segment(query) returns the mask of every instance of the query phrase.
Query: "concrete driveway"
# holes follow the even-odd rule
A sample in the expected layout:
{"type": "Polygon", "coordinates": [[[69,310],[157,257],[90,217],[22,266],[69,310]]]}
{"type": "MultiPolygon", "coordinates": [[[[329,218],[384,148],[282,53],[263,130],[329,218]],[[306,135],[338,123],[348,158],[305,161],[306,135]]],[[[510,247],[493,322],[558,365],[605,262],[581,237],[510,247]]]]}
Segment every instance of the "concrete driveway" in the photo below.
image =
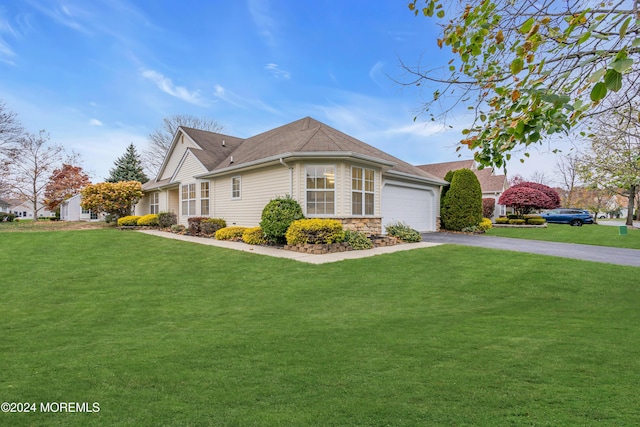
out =
{"type": "Polygon", "coordinates": [[[446,244],[454,244],[531,253],[606,263],[640,267],[640,250],[587,245],[541,241],[480,235],[473,235],[442,232],[422,233],[423,242],[446,244]]]}

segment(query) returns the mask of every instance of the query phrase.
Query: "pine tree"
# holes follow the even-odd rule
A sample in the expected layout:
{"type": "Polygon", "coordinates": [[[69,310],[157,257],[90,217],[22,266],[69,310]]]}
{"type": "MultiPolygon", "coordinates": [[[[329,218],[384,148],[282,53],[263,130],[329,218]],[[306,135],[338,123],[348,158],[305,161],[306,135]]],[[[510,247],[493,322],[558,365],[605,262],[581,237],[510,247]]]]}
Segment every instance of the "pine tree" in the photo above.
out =
{"type": "Polygon", "coordinates": [[[461,169],[454,172],[449,189],[445,195],[441,209],[441,218],[444,225],[448,230],[461,231],[466,228],[477,226],[482,219],[482,194],[480,184],[475,174],[470,169],[461,169]]]}
{"type": "Polygon", "coordinates": [[[105,181],[114,183],[124,181],[137,181],[143,184],[149,180],[143,170],[141,159],[136,150],[135,146],[131,143],[127,148],[125,154],[117,159],[114,163],[115,167],[110,170],[110,175],[105,181]]]}

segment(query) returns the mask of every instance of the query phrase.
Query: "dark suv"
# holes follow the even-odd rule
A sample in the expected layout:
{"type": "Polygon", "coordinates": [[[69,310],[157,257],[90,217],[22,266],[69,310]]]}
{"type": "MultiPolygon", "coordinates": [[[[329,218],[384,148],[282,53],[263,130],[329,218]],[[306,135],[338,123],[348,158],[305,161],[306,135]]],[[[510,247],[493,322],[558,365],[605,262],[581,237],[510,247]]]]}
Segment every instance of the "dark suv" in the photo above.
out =
{"type": "Polygon", "coordinates": [[[559,209],[554,209],[543,212],[541,215],[548,223],[564,223],[569,224],[572,226],[581,226],[584,224],[593,224],[594,220],[590,213],[587,211],[579,209],[565,208],[557,208],[559,209]]]}

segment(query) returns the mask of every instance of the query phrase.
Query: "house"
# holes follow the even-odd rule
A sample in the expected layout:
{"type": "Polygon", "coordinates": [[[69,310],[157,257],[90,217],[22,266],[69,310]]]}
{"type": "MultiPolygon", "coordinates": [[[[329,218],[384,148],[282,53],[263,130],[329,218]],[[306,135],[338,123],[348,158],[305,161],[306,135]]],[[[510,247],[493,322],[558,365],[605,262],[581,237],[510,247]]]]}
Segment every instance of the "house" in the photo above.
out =
{"type": "Polygon", "coordinates": [[[493,219],[506,214],[506,206],[498,204],[498,200],[503,192],[509,187],[506,175],[496,175],[492,168],[478,169],[474,160],[459,161],[431,164],[417,166],[421,169],[439,178],[443,179],[448,172],[466,168],[472,170],[480,182],[483,198],[493,198],[496,202],[493,219]]]}
{"type": "MultiPolygon", "coordinates": [[[[9,211],[15,214],[17,219],[34,219],[33,204],[31,201],[17,201],[10,207],[9,211]]],[[[52,212],[46,209],[42,203],[37,204],[38,209],[37,213],[38,217],[51,217],[55,216],[55,212],[52,212]]]]}
{"type": "Polygon", "coordinates": [[[5,213],[9,213],[11,205],[7,202],[1,199],[0,200],[0,212],[5,213]]]}
{"type": "Polygon", "coordinates": [[[60,220],[65,221],[97,221],[103,219],[105,214],[99,215],[89,210],[83,209],[80,204],[82,199],[80,194],[76,194],[60,204],[60,220]]]}
{"type": "Polygon", "coordinates": [[[224,218],[228,225],[258,226],[263,208],[273,198],[289,195],[299,202],[306,217],[339,219],[347,229],[363,231],[372,234],[382,234],[384,225],[400,220],[418,231],[436,231],[439,220],[439,194],[445,181],[312,118],[307,117],[246,139],[184,127],[177,130],[157,177],[143,185],[144,196],[136,206],[136,215],[168,211],[176,213],[180,223],[186,225],[190,216],[203,216],[224,218]]]}

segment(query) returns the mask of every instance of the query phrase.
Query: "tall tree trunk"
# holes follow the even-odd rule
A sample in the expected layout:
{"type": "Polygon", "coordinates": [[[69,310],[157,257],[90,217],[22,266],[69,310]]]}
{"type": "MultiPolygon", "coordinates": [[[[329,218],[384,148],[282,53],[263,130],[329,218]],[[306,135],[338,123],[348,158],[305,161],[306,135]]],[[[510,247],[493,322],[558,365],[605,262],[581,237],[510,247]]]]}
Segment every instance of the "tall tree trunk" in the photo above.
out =
{"type": "Polygon", "coordinates": [[[626,225],[629,226],[633,226],[633,225],[635,202],[636,186],[632,185],[630,188],[628,200],[628,212],[626,221],[626,225]]]}

